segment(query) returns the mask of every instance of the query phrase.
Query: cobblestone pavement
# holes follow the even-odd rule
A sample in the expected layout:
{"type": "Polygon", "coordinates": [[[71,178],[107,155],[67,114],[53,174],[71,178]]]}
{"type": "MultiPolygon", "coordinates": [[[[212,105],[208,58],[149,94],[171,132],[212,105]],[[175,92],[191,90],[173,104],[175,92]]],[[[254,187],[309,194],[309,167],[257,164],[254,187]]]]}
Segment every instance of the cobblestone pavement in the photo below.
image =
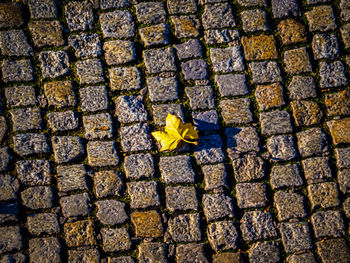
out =
{"type": "Polygon", "coordinates": [[[21,2],[0,3],[1,88],[0,93],[0,263],[43,262],[93,262],[116,263],[147,262],[224,262],[350,263],[349,241],[350,195],[350,0],[189,0],[89,0],[82,1],[26,0],[21,2]],[[175,152],[162,153],[150,133],[163,128],[168,113],[176,114],[186,122],[194,123],[200,132],[199,146],[183,146],[175,152]]]}

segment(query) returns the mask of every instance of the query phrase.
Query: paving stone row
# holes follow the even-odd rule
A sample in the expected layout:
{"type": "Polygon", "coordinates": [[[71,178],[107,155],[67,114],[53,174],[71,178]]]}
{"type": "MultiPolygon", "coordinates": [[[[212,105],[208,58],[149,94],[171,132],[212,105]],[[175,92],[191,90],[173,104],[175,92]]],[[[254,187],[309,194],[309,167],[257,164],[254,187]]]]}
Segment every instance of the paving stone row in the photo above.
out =
{"type": "Polygon", "coordinates": [[[0,112],[0,262],[216,262],[349,262],[350,172],[350,93],[349,87],[350,9],[349,1],[309,0],[302,1],[292,0],[146,0],[27,0],[0,3],[0,47],[1,53],[0,112]],[[168,112],[187,122],[192,122],[200,132],[197,146],[183,144],[174,152],[160,152],[160,146],[151,136],[152,131],[163,129],[168,112]]]}

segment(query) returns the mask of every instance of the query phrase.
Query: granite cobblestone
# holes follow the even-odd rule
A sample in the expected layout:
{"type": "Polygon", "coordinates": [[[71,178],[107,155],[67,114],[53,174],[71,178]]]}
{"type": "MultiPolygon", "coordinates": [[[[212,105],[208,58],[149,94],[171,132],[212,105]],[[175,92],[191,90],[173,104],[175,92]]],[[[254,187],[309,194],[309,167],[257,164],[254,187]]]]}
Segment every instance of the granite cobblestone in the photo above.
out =
{"type": "Polygon", "coordinates": [[[236,262],[349,262],[350,174],[350,99],[349,87],[350,7],[347,0],[236,0],[25,0],[13,1],[7,0],[0,3],[0,58],[1,62],[0,101],[0,262],[99,262],[104,263],[189,262],[217,263],[236,262]],[[192,123],[200,133],[197,145],[183,143],[173,152],[160,152],[160,146],[150,133],[164,129],[167,113],[176,114],[184,123],[192,123]]]}

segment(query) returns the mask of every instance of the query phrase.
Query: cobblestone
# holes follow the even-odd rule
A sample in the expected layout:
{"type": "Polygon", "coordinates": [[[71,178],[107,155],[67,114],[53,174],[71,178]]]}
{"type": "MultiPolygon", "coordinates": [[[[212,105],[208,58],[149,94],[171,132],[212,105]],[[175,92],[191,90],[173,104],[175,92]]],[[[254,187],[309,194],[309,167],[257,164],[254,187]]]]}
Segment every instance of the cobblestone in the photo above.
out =
{"type": "Polygon", "coordinates": [[[200,34],[200,23],[196,16],[192,15],[188,15],[186,16],[173,16],[172,15],[171,20],[174,25],[175,29],[175,35],[177,38],[181,38],[198,37],[200,34]]]}
{"type": "Polygon", "coordinates": [[[138,262],[146,263],[147,262],[157,261],[162,262],[167,262],[167,246],[163,243],[157,242],[153,242],[155,243],[144,243],[139,245],[138,247],[139,251],[138,258],[138,262]]]}
{"type": "Polygon", "coordinates": [[[30,209],[34,210],[50,208],[53,206],[53,200],[54,196],[53,194],[53,190],[51,187],[43,186],[34,186],[36,187],[31,187],[21,192],[21,197],[24,207],[30,209]]]}
{"type": "Polygon", "coordinates": [[[100,59],[87,59],[89,60],[79,61],[76,64],[77,75],[78,75],[81,84],[94,84],[102,82],[106,81],[105,80],[101,61],[100,59]]]}
{"type": "Polygon", "coordinates": [[[28,44],[27,38],[23,30],[11,30],[9,31],[2,31],[0,34],[0,45],[2,54],[6,56],[28,56],[33,55],[33,51],[32,47],[28,44]]]}
{"type": "Polygon", "coordinates": [[[41,213],[39,214],[33,214],[28,216],[27,219],[27,223],[28,231],[33,235],[38,236],[42,234],[52,234],[59,233],[60,229],[59,223],[56,214],[48,213],[41,213]]]}
{"type": "Polygon", "coordinates": [[[196,191],[194,187],[178,186],[174,186],[176,187],[166,187],[165,191],[166,197],[166,206],[168,210],[172,212],[178,210],[197,210],[198,208],[198,202],[196,194],[196,191]]]}
{"type": "Polygon", "coordinates": [[[80,137],[68,136],[55,136],[52,138],[53,152],[54,150],[55,161],[58,163],[65,163],[77,160],[83,156],[85,152],[80,137]]]}
{"type": "Polygon", "coordinates": [[[348,262],[349,252],[347,241],[350,200],[349,118],[350,114],[348,69],[350,57],[347,53],[350,46],[349,6],[346,0],[270,0],[176,0],[152,1],[124,0],[27,0],[0,3],[0,51],[2,88],[0,94],[0,262],[101,262],[105,263],[160,262],[311,262],[348,262]],[[178,116],[185,123],[192,123],[199,132],[198,145],[181,142],[177,150],[160,152],[160,144],[152,138],[152,132],[164,129],[168,113],[178,116]]]}
{"type": "Polygon", "coordinates": [[[61,46],[64,44],[63,31],[62,25],[58,20],[48,21],[38,20],[40,21],[34,21],[30,22],[28,26],[30,31],[31,32],[33,41],[35,46],[39,47],[52,46],[61,46]]]}
{"type": "Polygon", "coordinates": [[[242,232],[242,236],[244,240],[248,241],[252,241],[262,239],[271,238],[277,236],[276,224],[273,220],[272,216],[269,212],[257,211],[249,211],[251,212],[246,212],[243,216],[241,220],[240,228],[242,232]]]}
{"type": "Polygon", "coordinates": [[[72,111],[67,111],[65,112],[54,112],[47,114],[47,116],[48,122],[50,127],[54,132],[59,131],[73,130],[77,128],[78,128],[79,124],[78,118],[76,113],[72,111]]]}
{"type": "Polygon", "coordinates": [[[66,192],[78,190],[88,190],[86,179],[86,171],[84,165],[76,164],[78,165],[58,166],[57,167],[57,185],[60,192],[66,192]]]}
{"type": "Polygon", "coordinates": [[[86,58],[97,57],[101,55],[101,47],[100,40],[98,34],[88,34],[82,33],[82,34],[70,36],[68,40],[70,46],[74,48],[75,52],[75,56],[78,58],[86,58]]]}
{"type": "Polygon", "coordinates": [[[174,242],[187,242],[200,241],[201,239],[201,235],[199,219],[199,214],[183,214],[170,219],[168,223],[168,232],[171,238],[174,242]]]}
{"type": "Polygon", "coordinates": [[[115,143],[112,141],[92,141],[87,144],[87,149],[88,159],[89,165],[97,167],[110,166],[114,166],[118,164],[119,160],[116,149],[115,148],[115,143]]]}
{"type": "Polygon", "coordinates": [[[345,235],[345,229],[343,220],[340,212],[338,211],[334,211],[328,210],[330,211],[321,211],[313,214],[311,218],[311,221],[313,225],[315,233],[316,238],[323,237],[340,237],[345,235]]]}
{"type": "Polygon", "coordinates": [[[32,81],[33,79],[33,70],[31,62],[29,59],[23,59],[21,60],[4,60],[2,63],[2,72],[3,80],[5,83],[9,82],[22,81],[20,82],[28,81],[32,81]]]}
{"type": "Polygon", "coordinates": [[[95,172],[94,177],[94,187],[96,195],[99,198],[103,198],[109,196],[116,196],[120,197],[123,196],[124,190],[124,186],[123,179],[120,173],[116,171],[112,170],[107,170],[103,171],[95,172]]]}
{"type": "Polygon", "coordinates": [[[314,79],[310,76],[294,76],[289,84],[288,88],[289,94],[290,99],[294,100],[312,98],[316,97],[316,87],[314,79]]]}
{"type": "Polygon", "coordinates": [[[29,246],[30,260],[33,261],[42,262],[48,262],[48,259],[52,262],[58,263],[61,262],[60,251],[61,253],[61,247],[60,243],[58,239],[54,237],[48,237],[46,238],[38,238],[30,239],[29,242],[29,246]]]}
{"type": "Polygon", "coordinates": [[[204,29],[214,28],[218,28],[233,27],[236,25],[232,11],[231,6],[227,3],[214,3],[216,4],[211,4],[205,5],[204,9],[204,13],[202,15],[202,21],[204,29]]]}
{"type": "Polygon", "coordinates": [[[100,16],[100,22],[103,35],[106,38],[112,37],[113,38],[130,38],[134,36],[135,34],[135,28],[131,12],[127,10],[117,10],[113,12],[103,13],[100,16]]]}
{"type": "Polygon", "coordinates": [[[231,197],[227,196],[223,194],[204,194],[203,197],[203,201],[202,199],[204,213],[206,217],[207,221],[210,221],[219,219],[227,216],[232,218],[233,216],[234,218],[234,210],[231,197]]]}
{"type": "Polygon", "coordinates": [[[325,242],[316,242],[318,253],[323,261],[328,263],[335,262],[346,262],[348,259],[350,255],[348,247],[344,239],[334,239],[330,240],[325,240],[325,242]]]}
{"type": "Polygon", "coordinates": [[[16,86],[14,87],[9,87],[5,89],[5,94],[6,98],[7,106],[11,107],[28,106],[33,106],[37,104],[37,101],[34,87],[30,86],[16,86]]]}
{"type": "Polygon", "coordinates": [[[54,78],[65,75],[69,72],[69,68],[70,64],[67,53],[63,51],[44,51],[39,54],[39,59],[41,67],[42,75],[45,78],[54,78]]]}
{"type": "Polygon", "coordinates": [[[121,224],[128,220],[128,216],[125,211],[125,204],[119,201],[115,200],[102,200],[95,203],[98,209],[98,211],[96,215],[98,219],[102,224],[111,225],[121,224]]]}
{"type": "Polygon", "coordinates": [[[280,252],[279,243],[274,241],[264,241],[266,242],[261,241],[256,243],[250,248],[249,253],[249,257],[250,261],[254,262],[258,262],[261,263],[270,261],[271,262],[276,262],[280,261],[280,252]]]}
{"type": "Polygon", "coordinates": [[[131,213],[131,220],[135,228],[136,236],[139,237],[161,237],[163,234],[163,230],[162,221],[160,215],[154,210],[149,210],[151,211],[141,212],[136,212],[131,213]]]}
{"type": "Polygon", "coordinates": [[[223,221],[221,222],[216,222],[209,225],[207,229],[207,235],[211,246],[215,251],[231,249],[237,249],[238,233],[232,221],[223,221]]]}
{"type": "Polygon", "coordinates": [[[111,252],[129,250],[131,247],[131,241],[128,233],[127,228],[123,228],[113,229],[103,228],[101,230],[103,250],[106,252],[111,252]]]}
{"type": "Polygon", "coordinates": [[[17,177],[23,184],[31,186],[42,185],[48,185],[52,182],[52,178],[50,174],[50,166],[49,161],[45,160],[23,160],[21,161],[17,161],[16,164],[17,177]]]}
{"type": "Polygon", "coordinates": [[[89,195],[86,193],[81,193],[83,194],[79,194],[62,197],[60,200],[60,205],[62,208],[62,213],[64,217],[84,216],[88,215],[91,206],[90,201],[89,195]]]}
{"type": "Polygon", "coordinates": [[[274,197],[275,205],[277,209],[278,213],[278,218],[281,222],[282,221],[288,220],[294,218],[303,218],[307,216],[304,203],[305,202],[305,198],[301,195],[297,193],[284,191],[279,191],[275,193],[274,197]]]}
{"type": "Polygon", "coordinates": [[[157,188],[157,183],[153,181],[154,182],[131,182],[127,183],[127,190],[129,195],[131,199],[130,206],[132,208],[145,208],[153,206],[159,206],[160,202],[158,193],[157,188]]]}

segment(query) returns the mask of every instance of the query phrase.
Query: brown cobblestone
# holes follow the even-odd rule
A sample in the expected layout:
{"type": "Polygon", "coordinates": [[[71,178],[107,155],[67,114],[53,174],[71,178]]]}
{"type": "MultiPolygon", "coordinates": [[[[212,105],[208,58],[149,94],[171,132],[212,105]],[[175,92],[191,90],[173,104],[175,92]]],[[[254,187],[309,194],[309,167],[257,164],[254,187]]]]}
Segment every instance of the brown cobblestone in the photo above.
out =
{"type": "Polygon", "coordinates": [[[244,52],[246,60],[258,60],[273,59],[277,59],[278,57],[277,49],[276,49],[274,37],[271,35],[257,35],[259,36],[246,37],[242,37],[242,44],[244,48],[244,52]]]}

